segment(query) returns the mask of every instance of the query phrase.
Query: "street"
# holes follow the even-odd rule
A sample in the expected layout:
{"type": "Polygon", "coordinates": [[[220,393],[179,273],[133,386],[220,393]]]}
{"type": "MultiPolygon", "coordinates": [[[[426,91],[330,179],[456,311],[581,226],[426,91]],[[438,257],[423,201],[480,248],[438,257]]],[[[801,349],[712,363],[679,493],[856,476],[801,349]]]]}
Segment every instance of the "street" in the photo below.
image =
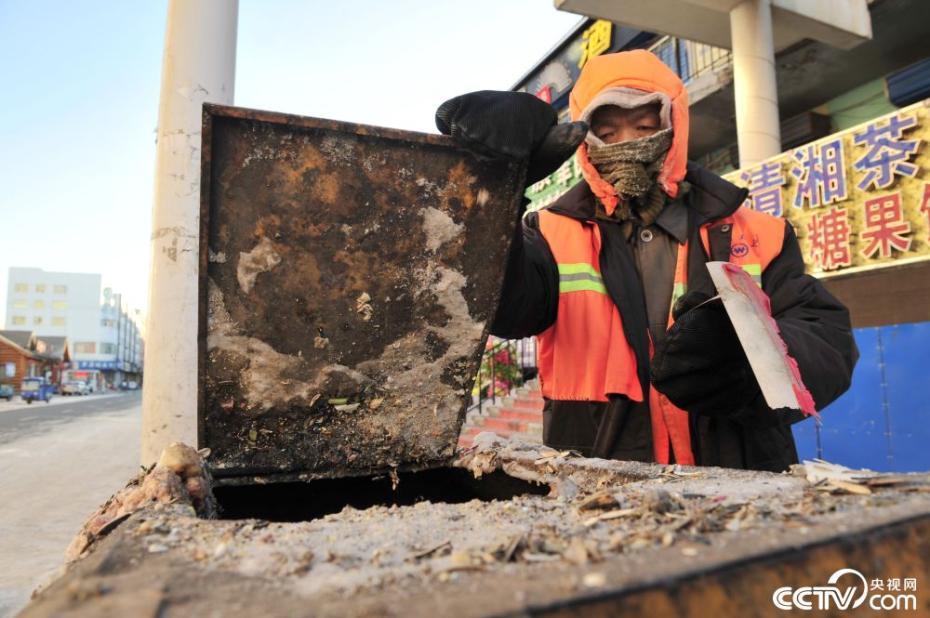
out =
{"type": "Polygon", "coordinates": [[[28,406],[0,405],[0,518],[0,617],[12,615],[26,603],[33,589],[48,580],[62,564],[64,551],[86,518],[138,471],[141,400],[140,392],[56,399],[49,405],[38,403],[28,406]]]}
{"type": "MultiPolygon", "coordinates": [[[[77,417],[115,409],[122,409],[126,403],[126,393],[110,393],[80,397],[55,395],[49,403],[37,402],[29,404],[18,398],[8,402],[0,400],[0,445],[22,436],[23,432],[35,431],[50,424],[73,420],[77,417]]],[[[139,397],[138,393],[128,393],[129,397],[139,397]]]]}

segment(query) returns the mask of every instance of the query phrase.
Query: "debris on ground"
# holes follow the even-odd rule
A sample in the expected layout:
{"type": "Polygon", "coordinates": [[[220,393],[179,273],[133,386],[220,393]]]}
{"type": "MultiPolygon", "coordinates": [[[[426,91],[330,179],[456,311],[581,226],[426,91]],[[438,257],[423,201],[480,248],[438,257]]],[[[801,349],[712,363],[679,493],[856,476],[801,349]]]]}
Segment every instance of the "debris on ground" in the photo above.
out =
{"type": "Polygon", "coordinates": [[[822,491],[833,492],[842,492],[861,495],[871,495],[873,488],[894,486],[906,491],[917,491],[930,492],[930,474],[922,473],[892,474],[880,473],[867,469],[853,469],[819,459],[815,459],[791,466],[791,473],[805,478],[814,487],[822,491]]]}
{"type": "Polygon", "coordinates": [[[317,615],[481,615],[520,611],[528,603],[554,602],[567,596],[666,578],[685,568],[704,573],[710,566],[761,555],[853,533],[858,528],[930,513],[926,475],[882,475],[860,471],[840,472],[824,462],[804,467],[785,474],[593,459],[483,434],[453,465],[472,472],[478,484],[498,482],[502,476],[549,488],[548,495],[529,492],[502,499],[373,506],[362,510],[350,507],[312,520],[288,523],[251,519],[229,520],[200,518],[180,488],[204,463],[187,460],[158,466],[114,497],[101,511],[114,532],[85,551],[60,580],[41,593],[23,616],[50,616],[85,603],[66,591],[105,583],[103,596],[130,614],[140,586],[178,615],[216,611],[229,615],[245,615],[273,604],[275,616],[312,606],[317,615]],[[867,488],[870,493],[824,490],[831,473],[836,480],[867,488]],[[127,517],[126,505],[151,505],[127,517]],[[118,579],[108,571],[110,564],[121,564],[118,579]]]}
{"type": "Polygon", "coordinates": [[[176,442],[165,448],[155,465],[141,473],[100,507],[87,521],[66,551],[66,562],[72,562],[85,554],[97,540],[105,536],[134,513],[143,509],[165,505],[187,505],[193,515],[208,519],[216,516],[216,503],[212,491],[211,476],[203,458],[208,452],[200,453],[188,445],[176,442]]]}

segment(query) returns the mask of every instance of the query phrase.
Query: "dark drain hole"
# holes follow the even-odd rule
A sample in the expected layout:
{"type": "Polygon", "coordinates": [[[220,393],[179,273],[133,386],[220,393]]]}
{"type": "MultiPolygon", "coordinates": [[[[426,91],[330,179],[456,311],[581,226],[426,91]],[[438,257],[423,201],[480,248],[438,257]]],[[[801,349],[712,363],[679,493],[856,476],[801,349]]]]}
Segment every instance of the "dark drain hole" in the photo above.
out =
{"type": "Polygon", "coordinates": [[[341,511],[346,506],[363,509],[375,506],[412,505],[422,501],[455,504],[477,499],[484,501],[507,500],[520,495],[548,495],[550,486],[527,482],[497,471],[477,479],[468,471],[456,468],[437,468],[423,471],[400,473],[396,489],[392,489],[392,480],[386,476],[325,479],[311,481],[214,487],[214,493],[220,506],[220,519],[258,519],[277,522],[291,522],[306,521],[341,511]]]}

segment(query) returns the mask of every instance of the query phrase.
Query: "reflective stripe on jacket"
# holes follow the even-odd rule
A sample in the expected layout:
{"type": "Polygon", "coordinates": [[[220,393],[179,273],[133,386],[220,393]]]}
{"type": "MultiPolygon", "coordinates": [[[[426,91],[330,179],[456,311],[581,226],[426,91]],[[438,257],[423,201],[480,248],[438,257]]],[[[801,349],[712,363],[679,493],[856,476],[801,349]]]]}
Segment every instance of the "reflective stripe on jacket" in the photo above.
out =
{"type": "Polygon", "coordinates": [[[540,229],[553,254],[559,273],[558,317],[554,325],[539,335],[538,362],[543,396],[551,399],[597,401],[607,402],[609,394],[622,394],[635,401],[643,401],[643,392],[637,375],[635,354],[625,338],[622,321],[618,309],[608,294],[600,273],[599,259],[601,248],[601,238],[599,228],[594,224],[543,211],[539,213],[540,229]]]}
{"type": "MultiPolygon", "coordinates": [[[[624,334],[622,316],[607,291],[600,270],[601,235],[597,224],[542,210],[539,214],[539,228],[549,247],[558,269],[559,279],[558,311],[555,323],[539,335],[538,362],[542,392],[546,398],[557,400],[607,402],[610,395],[623,395],[634,401],[643,401],[643,391],[637,372],[636,357],[624,334]]],[[[714,223],[731,227],[730,262],[741,266],[761,284],[762,272],[780,252],[784,241],[785,221],[740,206],[732,215],[714,223]]],[[[655,461],[662,463],[670,461],[670,444],[676,463],[694,464],[688,416],[650,386],[649,399],[655,461]]],[[[671,305],[687,291],[688,248],[686,243],[679,248],[671,305]]],[[[707,226],[701,226],[700,235],[706,253],[710,253],[707,226]]],[[[642,276],[648,282],[648,272],[642,276]]]]}

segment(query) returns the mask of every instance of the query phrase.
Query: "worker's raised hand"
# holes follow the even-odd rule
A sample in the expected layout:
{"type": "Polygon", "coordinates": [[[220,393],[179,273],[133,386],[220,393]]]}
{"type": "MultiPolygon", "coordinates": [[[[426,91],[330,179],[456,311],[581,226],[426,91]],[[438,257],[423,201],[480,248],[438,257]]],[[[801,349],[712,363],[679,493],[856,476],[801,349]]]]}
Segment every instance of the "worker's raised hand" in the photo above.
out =
{"type": "Polygon", "coordinates": [[[695,413],[730,417],[739,415],[759,392],[759,388],[733,327],[719,298],[711,299],[705,294],[693,292],[684,296],[676,305],[673,311],[674,323],[661,343],[656,348],[651,365],[651,379],[655,388],[679,408],[695,413]]]}
{"type": "Polygon", "coordinates": [[[479,91],[458,96],[445,102],[437,109],[435,117],[438,130],[452,137],[465,147],[482,156],[518,160],[529,159],[527,183],[531,184],[550,174],[572,155],[587,133],[587,124],[580,122],[558,125],[556,112],[550,105],[528,93],[504,91],[479,91]]]}

